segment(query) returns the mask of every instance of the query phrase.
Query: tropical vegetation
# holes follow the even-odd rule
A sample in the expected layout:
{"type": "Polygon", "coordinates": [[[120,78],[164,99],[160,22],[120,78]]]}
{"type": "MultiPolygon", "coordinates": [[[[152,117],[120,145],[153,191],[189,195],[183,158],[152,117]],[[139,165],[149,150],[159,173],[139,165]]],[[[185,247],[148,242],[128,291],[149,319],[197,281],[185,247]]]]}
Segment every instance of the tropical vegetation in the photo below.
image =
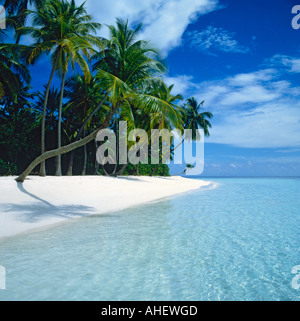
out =
{"type": "MultiPolygon", "coordinates": [[[[148,145],[153,129],[178,129],[183,133],[184,129],[203,129],[205,135],[209,135],[211,112],[202,112],[203,101],[199,104],[194,97],[186,99],[179,93],[174,93],[174,85],[167,86],[163,79],[167,70],[156,49],[151,46],[149,42],[140,38],[141,24],[131,27],[127,21],[116,19],[115,25],[108,26],[109,34],[107,38],[101,37],[101,23],[93,21],[91,16],[87,14],[85,4],[78,6],[74,0],[23,1],[6,0],[5,5],[9,15],[7,21],[7,32],[1,32],[0,59],[0,175],[20,175],[17,180],[24,181],[28,174],[44,175],[84,175],[88,174],[121,175],[169,175],[169,168],[164,163],[167,157],[162,154],[162,142],[158,145],[160,161],[156,166],[140,162],[133,164],[125,164],[120,160],[118,140],[124,133],[118,124],[126,121],[128,130],[143,129],[147,134],[147,140],[142,143],[148,145]],[[99,164],[96,160],[96,153],[100,143],[96,139],[98,131],[107,127],[117,135],[116,164],[99,164]],[[35,62],[42,59],[49,65],[48,81],[39,88],[32,87],[33,83],[37,84],[37,73],[32,72],[35,62]],[[26,36],[26,42],[21,42],[26,36]]],[[[142,138],[137,136],[135,141],[128,142],[128,150],[142,138]]],[[[198,139],[193,133],[192,140],[198,139]]],[[[151,149],[147,155],[151,159],[151,149]]],[[[177,147],[172,145],[173,152],[177,147]]]]}

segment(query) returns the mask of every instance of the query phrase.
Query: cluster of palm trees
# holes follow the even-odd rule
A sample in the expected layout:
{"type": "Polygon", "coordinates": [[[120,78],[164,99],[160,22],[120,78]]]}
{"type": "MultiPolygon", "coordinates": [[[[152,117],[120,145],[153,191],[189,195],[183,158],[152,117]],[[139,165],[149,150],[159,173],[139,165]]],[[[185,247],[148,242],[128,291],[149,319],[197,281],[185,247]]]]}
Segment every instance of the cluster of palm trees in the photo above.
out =
{"type": "MultiPolygon", "coordinates": [[[[211,112],[201,112],[202,103],[198,104],[194,98],[188,98],[184,104],[178,105],[184,98],[179,94],[172,94],[173,86],[167,86],[162,79],[167,69],[159,58],[159,53],[145,41],[138,38],[142,25],[130,28],[127,21],[117,19],[115,25],[109,27],[109,38],[105,38],[97,36],[101,27],[99,23],[93,22],[91,16],[87,14],[84,4],[77,6],[74,0],[53,0],[43,1],[7,0],[5,4],[10,16],[8,24],[15,32],[15,44],[0,44],[0,94],[2,115],[6,114],[3,100],[18,103],[18,94],[30,81],[29,66],[43,55],[51,56],[52,69],[43,93],[38,93],[35,103],[28,102],[30,113],[34,109],[39,110],[38,125],[40,132],[40,154],[16,180],[23,181],[32,170],[39,165],[39,174],[46,176],[45,160],[56,156],[55,175],[62,175],[61,154],[70,153],[67,175],[72,175],[76,149],[83,146],[84,156],[82,174],[86,173],[87,153],[86,145],[95,140],[98,130],[109,127],[118,134],[119,130],[118,125],[120,121],[126,121],[129,129],[141,128],[147,131],[149,138],[152,129],[194,129],[203,128],[205,135],[209,135],[211,112]],[[47,150],[46,132],[51,123],[56,132],[56,145],[54,149],[47,150]],[[32,44],[27,46],[18,44],[24,35],[32,37],[32,44]],[[60,88],[52,88],[54,76],[59,75],[60,88]],[[26,26],[26,19],[30,16],[31,26],[26,26]],[[33,11],[28,9],[29,4],[34,7],[33,11]]],[[[114,175],[122,174],[125,166],[115,166],[112,171],[114,175]]],[[[106,167],[105,173],[110,173],[106,167]]]]}

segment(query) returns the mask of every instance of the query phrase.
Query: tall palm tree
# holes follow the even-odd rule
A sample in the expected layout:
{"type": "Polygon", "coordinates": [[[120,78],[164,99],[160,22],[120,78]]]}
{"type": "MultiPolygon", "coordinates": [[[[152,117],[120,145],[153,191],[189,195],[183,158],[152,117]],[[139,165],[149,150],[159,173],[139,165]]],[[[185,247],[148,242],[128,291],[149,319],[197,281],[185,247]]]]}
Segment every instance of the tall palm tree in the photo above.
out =
{"type": "MultiPolygon", "coordinates": [[[[94,46],[101,47],[101,43],[98,37],[92,35],[102,26],[98,23],[91,22],[91,16],[87,14],[84,5],[76,6],[75,0],[49,0],[37,11],[26,11],[33,15],[33,27],[22,27],[20,30],[20,35],[29,34],[36,40],[29,55],[29,62],[32,62],[43,53],[51,53],[52,65],[52,69],[45,94],[43,117],[41,133],[41,153],[45,153],[45,117],[50,87],[55,73],[59,68],[62,80],[61,85],[61,97],[59,106],[58,145],[59,149],[61,146],[60,128],[62,104],[66,74],[68,70],[68,65],[71,61],[73,67],[77,63],[84,72],[86,76],[86,80],[89,81],[90,77],[89,67],[87,62],[84,58],[84,56],[90,57],[92,52],[94,52],[94,46]]],[[[60,158],[58,158],[57,165],[57,175],[61,174],[60,158]]],[[[44,161],[40,169],[40,175],[46,175],[44,161]]]]}
{"type": "MultiPolygon", "coordinates": [[[[104,39],[105,50],[99,53],[93,58],[97,60],[93,67],[97,72],[97,77],[103,87],[110,95],[111,111],[116,124],[121,120],[121,114],[126,109],[130,109],[130,105],[141,105],[146,102],[146,96],[142,94],[144,86],[154,75],[165,71],[164,65],[156,58],[158,54],[156,50],[149,46],[148,42],[141,40],[137,40],[137,38],[142,26],[141,24],[134,29],[129,28],[128,22],[117,18],[116,26],[109,26],[110,35],[108,39],[104,39]]],[[[157,102],[153,100],[153,105],[162,104],[157,98],[157,102]]]]}

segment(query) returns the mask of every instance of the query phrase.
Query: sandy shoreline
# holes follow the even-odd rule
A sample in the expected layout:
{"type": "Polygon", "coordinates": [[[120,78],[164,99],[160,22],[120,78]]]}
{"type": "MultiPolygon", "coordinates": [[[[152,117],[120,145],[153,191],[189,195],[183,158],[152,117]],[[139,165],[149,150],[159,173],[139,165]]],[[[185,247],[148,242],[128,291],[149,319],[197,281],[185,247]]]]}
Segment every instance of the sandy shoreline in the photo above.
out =
{"type": "Polygon", "coordinates": [[[87,176],[57,177],[49,176],[45,178],[36,176],[30,176],[23,184],[15,182],[14,177],[0,177],[0,239],[4,237],[11,236],[37,229],[53,225],[67,220],[95,214],[101,214],[124,209],[133,206],[157,200],[210,185],[211,183],[207,181],[189,179],[180,177],[120,177],[116,178],[99,176],[87,176]]]}

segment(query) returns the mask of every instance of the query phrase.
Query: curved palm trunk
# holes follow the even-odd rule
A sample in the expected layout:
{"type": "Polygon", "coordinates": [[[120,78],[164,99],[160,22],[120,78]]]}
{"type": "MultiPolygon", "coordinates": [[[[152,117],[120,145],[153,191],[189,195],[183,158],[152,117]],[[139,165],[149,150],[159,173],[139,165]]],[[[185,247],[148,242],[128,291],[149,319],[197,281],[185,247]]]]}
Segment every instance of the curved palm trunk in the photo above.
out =
{"type": "MultiPolygon", "coordinates": [[[[77,135],[76,138],[75,142],[79,140],[84,129],[89,120],[96,114],[103,105],[106,100],[107,100],[109,93],[106,93],[104,97],[97,107],[94,110],[87,118],[81,126],[77,135]]],[[[68,176],[72,176],[73,170],[73,166],[75,153],[75,149],[71,154],[68,169],[67,174],[68,176]]]]}
{"type": "Polygon", "coordinates": [[[119,171],[114,174],[114,176],[122,176],[124,171],[128,165],[129,164],[123,164],[119,170],[119,171]]]}
{"type": "MultiPolygon", "coordinates": [[[[53,66],[47,86],[44,99],[43,110],[42,120],[41,127],[41,153],[42,155],[45,151],[45,124],[46,112],[51,84],[53,79],[56,68],[57,68],[58,60],[58,55],[53,66]]],[[[40,176],[46,176],[46,170],[45,161],[43,161],[40,165],[40,176]]]]}
{"type": "MultiPolygon", "coordinates": [[[[61,148],[61,126],[62,110],[63,100],[64,88],[65,84],[66,72],[64,72],[62,76],[61,90],[60,97],[59,107],[58,124],[58,141],[57,143],[58,149],[61,148]]],[[[61,155],[58,155],[56,159],[56,170],[55,175],[58,176],[62,176],[61,163],[61,155]]]]}
{"type": "Polygon", "coordinates": [[[91,141],[96,138],[98,131],[103,129],[107,127],[109,124],[111,120],[114,115],[116,108],[114,108],[116,107],[112,108],[105,121],[99,128],[87,136],[83,139],[54,150],[51,150],[44,153],[35,159],[25,170],[20,176],[16,178],[17,183],[18,182],[24,182],[24,181],[34,168],[47,159],[70,152],[75,149],[83,146],[91,141]]]}

